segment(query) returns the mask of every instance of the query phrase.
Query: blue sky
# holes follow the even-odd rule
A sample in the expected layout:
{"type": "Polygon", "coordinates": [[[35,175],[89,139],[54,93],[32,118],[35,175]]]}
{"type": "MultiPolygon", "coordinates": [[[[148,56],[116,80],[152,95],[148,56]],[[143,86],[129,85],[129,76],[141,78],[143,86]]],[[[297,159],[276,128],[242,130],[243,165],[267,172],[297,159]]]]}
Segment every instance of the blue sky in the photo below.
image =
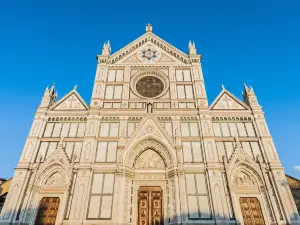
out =
{"type": "Polygon", "coordinates": [[[248,1],[217,0],[207,1],[202,0],[192,1],[164,1],[160,0],[144,1],[81,1],[73,0],[29,1],[0,1],[0,73],[1,77],[0,88],[1,103],[0,118],[0,151],[1,155],[0,170],[0,177],[8,178],[12,176],[30,128],[36,108],[39,104],[45,87],[55,82],[60,98],[70,91],[76,83],[79,92],[89,104],[96,67],[96,54],[100,53],[104,42],[110,40],[113,53],[144,33],[145,23],[152,22],[154,29],[154,33],[185,52],[187,52],[188,40],[194,40],[199,53],[203,54],[203,70],[210,104],[221,90],[221,83],[240,99],[244,81],[252,85],[266,114],[266,118],[282,162],[288,174],[300,178],[300,172],[293,168],[300,165],[300,102],[299,98],[300,66],[299,60],[300,44],[300,1],[261,1],[256,0],[248,1]]]}

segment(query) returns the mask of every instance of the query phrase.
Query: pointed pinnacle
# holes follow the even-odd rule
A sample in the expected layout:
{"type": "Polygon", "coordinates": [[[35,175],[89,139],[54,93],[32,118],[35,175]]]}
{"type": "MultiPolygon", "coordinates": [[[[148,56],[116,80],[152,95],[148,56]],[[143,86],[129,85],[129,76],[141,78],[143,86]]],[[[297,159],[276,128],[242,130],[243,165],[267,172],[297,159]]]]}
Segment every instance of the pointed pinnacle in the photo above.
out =
{"type": "Polygon", "coordinates": [[[245,89],[249,89],[245,82],[244,83],[244,87],[245,89]]]}
{"type": "Polygon", "coordinates": [[[76,90],[77,88],[77,84],[76,84],[73,89],[76,90]]]}
{"type": "Polygon", "coordinates": [[[226,89],[224,85],[222,83],[222,89],[225,90],[226,89]]]}

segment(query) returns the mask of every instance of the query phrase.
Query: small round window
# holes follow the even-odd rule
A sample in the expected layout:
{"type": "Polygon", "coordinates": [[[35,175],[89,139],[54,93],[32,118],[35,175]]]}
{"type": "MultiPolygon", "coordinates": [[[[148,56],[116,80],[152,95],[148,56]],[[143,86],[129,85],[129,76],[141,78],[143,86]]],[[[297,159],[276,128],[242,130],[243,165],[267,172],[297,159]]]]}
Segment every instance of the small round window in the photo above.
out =
{"type": "Polygon", "coordinates": [[[153,98],[158,96],[162,93],[164,89],[164,85],[162,81],[158,78],[154,76],[146,76],[137,81],[136,86],[136,90],[141,96],[149,98],[153,98]]]}

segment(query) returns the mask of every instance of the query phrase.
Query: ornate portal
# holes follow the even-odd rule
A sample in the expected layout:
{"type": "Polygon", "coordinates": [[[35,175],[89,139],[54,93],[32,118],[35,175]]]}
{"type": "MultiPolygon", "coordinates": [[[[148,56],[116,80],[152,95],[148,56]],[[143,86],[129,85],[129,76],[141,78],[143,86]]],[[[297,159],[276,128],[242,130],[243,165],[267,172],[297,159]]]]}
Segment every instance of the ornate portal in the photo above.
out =
{"type": "Polygon", "coordinates": [[[163,82],[161,80],[154,76],[147,76],[142,78],[137,82],[136,87],[136,89],[139,94],[144,97],[151,98],[155,97],[159,95],[163,92],[164,88],[163,82]]]}
{"type": "Polygon", "coordinates": [[[56,197],[44,197],[40,202],[40,203],[35,224],[36,225],[55,225],[56,218],[58,210],[60,200],[56,197]]]}
{"type": "Polygon", "coordinates": [[[163,208],[162,201],[163,193],[161,188],[159,187],[141,187],[138,191],[138,225],[162,225],[164,224],[163,219],[163,208]]]}
{"type": "Polygon", "coordinates": [[[244,222],[245,225],[265,225],[264,219],[263,216],[261,209],[260,204],[257,198],[251,197],[253,198],[240,198],[240,204],[244,222]]]}

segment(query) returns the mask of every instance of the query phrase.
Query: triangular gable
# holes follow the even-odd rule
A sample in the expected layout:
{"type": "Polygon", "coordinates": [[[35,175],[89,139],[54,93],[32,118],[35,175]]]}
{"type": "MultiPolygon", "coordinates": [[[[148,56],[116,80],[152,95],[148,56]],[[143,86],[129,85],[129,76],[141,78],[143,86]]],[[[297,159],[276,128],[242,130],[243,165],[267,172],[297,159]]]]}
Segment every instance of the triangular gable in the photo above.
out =
{"type": "Polygon", "coordinates": [[[236,137],[236,140],[234,150],[229,159],[228,158],[228,163],[227,167],[230,172],[239,164],[246,164],[251,165],[252,168],[258,170],[259,170],[259,166],[258,168],[257,164],[249,154],[242,148],[241,144],[238,139],[238,137],[236,137]]]}
{"type": "Polygon", "coordinates": [[[44,184],[46,178],[48,173],[52,170],[57,170],[54,168],[61,168],[60,173],[63,173],[65,178],[69,177],[71,172],[70,169],[73,165],[75,158],[75,156],[72,161],[67,155],[63,146],[63,138],[61,138],[60,142],[59,142],[57,147],[49,156],[44,162],[37,172],[37,183],[43,182],[40,184],[44,184]]]}
{"type": "Polygon", "coordinates": [[[166,142],[171,146],[173,146],[174,145],[172,139],[171,139],[169,134],[167,134],[165,130],[161,127],[160,123],[154,117],[150,115],[148,115],[140,122],[139,127],[135,130],[126,144],[126,148],[128,148],[132,143],[136,143],[137,142],[141,139],[146,137],[155,136],[159,139],[166,142]]]}
{"type": "Polygon", "coordinates": [[[73,90],[66,95],[50,108],[50,110],[88,110],[89,108],[85,101],[83,99],[76,90],[75,87],[73,90]]]}
{"type": "Polygon", "coordinates": [[[183,62],[170,54],[160,47],[156,46],[155,44],[150,42],[146,42],[146,43],[136,49],[126,57],[126,56],[114,64],[155,64],[176,64],[176,65],[180,64],[184,64],[183,62]],[[154,55],[153,59],[149,59],[144,55],[148,53],[154,53],[154,55]]]}
{"type": "MultiPolygon", "coordinates": [[[[113,64],[119,61],[125,57],[127,58],[128,55],[132,55],[131,53],[138,48],[143,45],[152,43],[154,45],[158,47],[181,62],[185,63],[189,63],[190,61],[189,56],[183,52],[167,42],[152,33],[145,33],[138,38],[121,49],[113,54],[109,57],[108,62],[113,64]]],[[[170,60],[166,58],[165,58],[164,60],[170,60]]]]}
{"type": "Polygon", "coordinates": [[[227,90],[224,87],[223,90],[221,92],[213,102],[209,108],[211,110],[249,110],[249,108],[245,103],[240,100],[227,90]]]}
{"type": "MultiPolygon", "coordinates": [[[[225,165],[228,176],[230,179],[229,181],[233,186],[234,184],[233,188],[241,188],[239,187],[245,188],[245,184],[248,190],[252,189],[257,191],[257,187],[263,185],[263,183],[261,171],[258,163],[244,151],[237,137],[236,140],[234,151],[230,157],[228,161],[229,162],[225,161],[225,165]]],[[[258,160],[261,161],[261,156],[258,156],[258,160]]]]}

